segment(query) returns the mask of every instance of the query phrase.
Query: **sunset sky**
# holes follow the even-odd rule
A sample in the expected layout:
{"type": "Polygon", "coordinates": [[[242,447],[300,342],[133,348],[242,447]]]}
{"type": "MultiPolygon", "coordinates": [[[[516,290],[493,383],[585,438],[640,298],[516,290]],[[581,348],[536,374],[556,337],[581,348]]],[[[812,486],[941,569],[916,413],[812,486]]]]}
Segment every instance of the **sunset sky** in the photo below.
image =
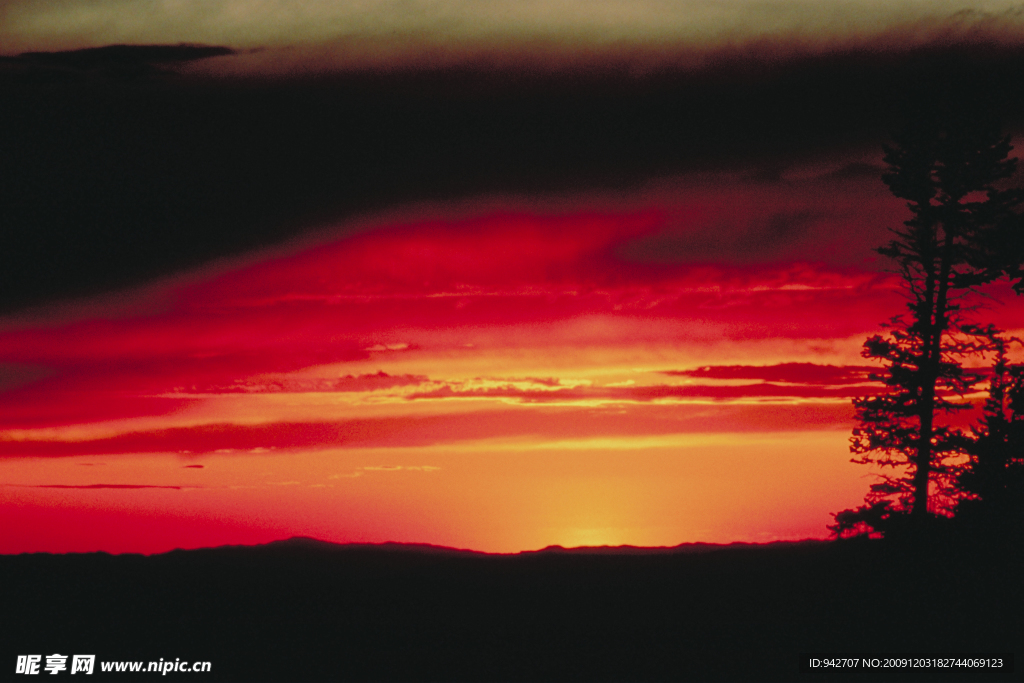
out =
{"type": "MultiPolygon", "coordinates": [[[[452,2],[1,2],[0,12],[0,158],[6,171],[0,201],[0,552],[152,552],[304,536],[339,542],[417,542],[496,552],[579,545],[640,545],[823,538],[833,512],[858,504],[872,481],[870,469],[850,463],[851,398],[879,391],[860,352],[864,339],[905,309],[898,280],[873,251],[908,214],[881,181],[886,134],[932,92],[954,87],[991,97],[1018,137],[1024,92],[1024,6],[1017,2],[740,1],[452,2]],[[166,47],[93,51],[111,45],[166,47]]],[[[986,319],[1024,336],[1024,302],[998,281],[982,300],[986,319]]]]}

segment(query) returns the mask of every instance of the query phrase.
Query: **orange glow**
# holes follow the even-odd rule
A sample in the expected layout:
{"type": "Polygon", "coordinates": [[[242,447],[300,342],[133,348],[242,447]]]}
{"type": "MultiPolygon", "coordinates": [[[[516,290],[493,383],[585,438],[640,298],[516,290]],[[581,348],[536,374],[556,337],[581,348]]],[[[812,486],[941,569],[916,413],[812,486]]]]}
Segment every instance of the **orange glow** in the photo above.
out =
{"type": "Polygon", "coordinates": [[[674,545],[682,540],[760,541],[821,535],[829,505],[855,503],[863,493],[863,472],[847,461],[844,432],[669,435],[663,438],[585,439],[549,442],[525,439],[465,443],[457,446],[311,450],[260,453],[240,452],[192,458],[169,454],[59,459],[10,459],[0,463],[4,486],[4,515],[19,521],[17,533],[5,534],[1,552],[52,551],[162,552],[174,548],[267,540],[284,535],[306,535],[334,541],[423,542],[507,553],[550,545],[674,545]],[[114,488],[142,482],[163,481],[152,488],[114,488]],[[73,526],[53,524],[56,517],[72,514],[73,526]],[[107,488],[91,488],[101,478],[107,488]]]}

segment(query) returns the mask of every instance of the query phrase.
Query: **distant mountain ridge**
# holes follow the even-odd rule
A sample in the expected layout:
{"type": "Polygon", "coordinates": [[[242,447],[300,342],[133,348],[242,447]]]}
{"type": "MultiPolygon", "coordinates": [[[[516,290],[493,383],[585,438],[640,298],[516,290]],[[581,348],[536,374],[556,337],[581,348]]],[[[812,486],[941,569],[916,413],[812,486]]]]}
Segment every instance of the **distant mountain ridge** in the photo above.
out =
{"type": "MultiPolygon", "coordinates": [[[[260,545],[178,550],[158,555],[30,554],[0,556],[0,680],[18,680],[11,665],[19,654],[96,654],[98,661],[152,661],[163,658],[213,662],[205,681],[799,681],[834,680],[800,670],[800,653],[1003,653],[1009,663],[1024,637],[1024,560],[1020,546],[990,547],[969,540],[912,548],[882,541],[810,541],[763,544],[688,544],[674,548],[548,548],[505,556],[419,544],[335,544],[303,536],[260,545]],[[892,577],[924,577],[913,586],[892,577]]],[[[981,680],[978,670],[949,669],[924,677],[862,672],[858,680],[981,680]]],[[[981,678],[997,681],[1021,680],[1009,667],[981,678]]],[[[90,680],[127,680],[99,670],[90,680]]],[[[173,671],[161,680],[200,680],[173,671]]]]}
{"type": "MultiPolygon", "coordinates": [[[[412,543],[391,541],[381,542],[333,542],[306,536],[295,536],[258,544],[232,544],[194,548],[178,548],[160,553],[153,553],[148,556],[201,551],[247,549],[259,550],[298,549],[330,552],[351,551],[379,551],[404,553],[444,554],[456,556],[475,556],[510,557],[552,554],[585,555],[655,555],[700,554],[722,550],[765,548],[813,547],[827,544],[831,541],[816,539],[807,539],[792,541],[774,541],[766,543],[736,542],[725,544],[702,542],[690,542],[672,546],[635,546],[631,545],[566,547],[559,545],[550,545],[539,549],[505,553],[490,552],[425,543],[412,543]]],[[[141,553],[111,553],[98,550],[98,554],[109,555],[137,555],[141,553]]],[[[94,554],[76,552],[66,555],[83,555],[94,554]]],[[[58,555],[62,553],[21,553],[58,555]]]]}

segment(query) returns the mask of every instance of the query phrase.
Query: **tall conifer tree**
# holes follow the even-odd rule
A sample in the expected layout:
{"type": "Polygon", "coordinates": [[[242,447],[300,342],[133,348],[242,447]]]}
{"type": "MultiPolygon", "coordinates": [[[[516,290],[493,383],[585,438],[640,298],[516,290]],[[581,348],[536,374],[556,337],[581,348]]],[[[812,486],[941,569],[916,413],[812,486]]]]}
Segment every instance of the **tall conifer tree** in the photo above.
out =
{"type": "Polygon", "coordinates": [[[1014,217],[1020,193],[998,187],[1014,171],[1016,160],[1008,157],[1012,147],[995,119],[982,109],[935,107],[912,121],[885,151],[889,171],[882,178],[894,195],[907,201],[911,216],[901,228],[891,230],[895,238],[876,251],[892,260],[903,281],[910,314],[892,319],[887,335],[875,335],[865,342],[863,356],[883,362],[878,378],[888,386],[884,394],[854,400],[858,423],[850,443],[857,462],[893,469],[871,488],[864,506],[836,514],[833,531],[842,535],[866,526],[881,531],[894,521],[894,515],[921,523],[943,508],[942,497],[956,497],[956,465],[965,459],[970,439],[942,418],[965,405],[951,399],[968,391],[979,378],[962,370],[961,358],[976,348],[969,337],[958,336],[962,298],[972,287],[994,279],[1007,270],[994,259],[994,241],[1014,217]]]}

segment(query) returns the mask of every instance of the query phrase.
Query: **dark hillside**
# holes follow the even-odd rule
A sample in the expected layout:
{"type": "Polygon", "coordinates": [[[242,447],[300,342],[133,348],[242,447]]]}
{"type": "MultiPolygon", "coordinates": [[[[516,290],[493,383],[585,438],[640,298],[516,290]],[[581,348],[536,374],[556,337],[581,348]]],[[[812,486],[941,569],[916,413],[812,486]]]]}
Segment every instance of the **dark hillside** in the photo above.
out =
{"type": "MultiPolygon", "coordinates": [[[[255,681],[384,680],[486,681],[491,680],[827,680],[829,675],[800,673],[800,652],[1008,653],[1021,642],[1021,557],[1018,545],[1000,551],[944,545],[914,553],[879,542],[811,542],[748,546],[685,546],[669,551],[570,551],[555,549],[506,557],[422,546],[339,546],[301,538],[262,546],[177,551],[162,555],[25,555],[0,557],[2,680],[32,680],[13,673],[16,655],[94,653],[98,661],[175,659],[212,661],[211,673],[139,674],[138,680],[255,681]]],[[[1019,672],[992,677],[971,668],[918,677],[891,671],[836,680],[1022,680],[1019,672]]],[[[131,673],[102,674],[98,666],[92,679],[133,680],[131,673]]]]}

